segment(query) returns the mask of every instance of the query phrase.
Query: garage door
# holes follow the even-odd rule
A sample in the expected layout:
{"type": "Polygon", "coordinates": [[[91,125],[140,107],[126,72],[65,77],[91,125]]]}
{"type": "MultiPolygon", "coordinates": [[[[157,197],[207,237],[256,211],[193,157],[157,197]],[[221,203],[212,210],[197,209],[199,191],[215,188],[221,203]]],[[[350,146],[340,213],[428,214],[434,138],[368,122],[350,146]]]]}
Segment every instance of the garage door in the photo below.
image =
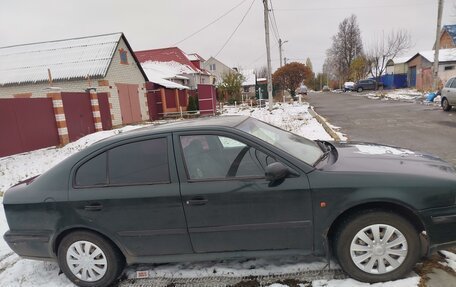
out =
{"type": "Polygon", "coordinates": [[[67,125],[68,133],[70,141],[75,141],[82,137],[91,133],[95,132],[95,129],[89,93],[61,93],[66,121],[67,125]]]}
{"type": "Polygon", "coordinates": [[[127,124],[136,122],[140,122],[142,120],[140,108],[139,96],[138,89],[138,85],[128,84],[120,84],[116,83],[116,87],[117,87],[120,105],[121,111],[122,123],[127,124]]]}
{"type": "Polygon", "coordinates": [[[36,98],[32,99],[0,99],[0,132],[2,139],[0,142],[0,156],[6,156],[52,146],[59,145],[59,140],[56,122],[53,109],[52,99],[44,98],[36,98]]]}

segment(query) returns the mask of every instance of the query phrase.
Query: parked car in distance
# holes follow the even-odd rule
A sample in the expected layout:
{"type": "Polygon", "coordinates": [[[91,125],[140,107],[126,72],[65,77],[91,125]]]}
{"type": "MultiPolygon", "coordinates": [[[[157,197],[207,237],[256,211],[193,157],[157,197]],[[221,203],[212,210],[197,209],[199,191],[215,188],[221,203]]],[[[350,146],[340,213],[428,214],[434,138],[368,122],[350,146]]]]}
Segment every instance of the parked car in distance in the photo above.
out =
{"type": "Polygon", "coordinates": [[[298,87],[295,91],[296,94],[307,95],[308,91],[307,85],[306,87],[304,84],[301,84],[300,87],[298,87]]]}
{"type": "Polygon", "coordinates": [[[448,80],[443,88],[442,87],[441,94],[442,99],[441,101],[441,105],[443,110],[446,111],[450,111],[452,107],[452,106],[456,106],[456,77],[453,77],[448,80]]]}
{"type": "Polygon", "coordinates": [[[382,82],[378,82],[375,80],[371,79],[367,79],[365,80],[361,80],[356,83],[353,87],[353,90],[358,92],[362,92],[364,90],[376,90],[383,87],[383,83],[382,82]]]}
{"type": "Polygon", "coordinates": [[[324,87],[323,85],[322,91],[330,91],[330,90],[329,86],[325,85],[324,87]]]}
{"type": "Polygon", "coordinates": [[[344,89],[343,87],[344,92],[349,91],[353,91],[354,89],[354,87],[355,83],[353,82],[345,82],[344,85],[344,89]]]}
{"type": "Polygon", "coordinates": [[[361,143],[332,143],[324,141],[313,141],[246,116],[227,116],[176,122],[123,133],[98,142],[69,157],[43,174],[15,185],[4,194],[3,204],[9,228],[3,237],[15,253],[26,258],[58,261],[60,268],[71,281],[80,286],[107,286],[120,276],[126,264],[210,260],[234,257],[254,257],[276,255],[298,255],[335,256],[346,273],[357,280],[368,282],[390,281],[405,276],[423,255],[456,243],[456,171],[454,166],[436,157],[395,147],[361,143]]]}

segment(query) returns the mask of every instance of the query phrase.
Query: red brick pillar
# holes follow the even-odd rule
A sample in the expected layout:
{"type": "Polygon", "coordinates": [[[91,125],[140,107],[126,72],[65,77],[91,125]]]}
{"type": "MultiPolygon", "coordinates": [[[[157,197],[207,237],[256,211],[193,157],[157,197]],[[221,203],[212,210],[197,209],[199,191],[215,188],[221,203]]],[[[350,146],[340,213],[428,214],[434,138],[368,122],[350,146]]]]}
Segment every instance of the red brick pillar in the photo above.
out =
{"type": "Polygon", "coordinates": [[[64,145],[69,143],[69,138],[66,120],[64,110],[62,98],[61,93],[60,91],[52,91],[47,94],[47,97],[52,99],[54,113],[56,121],[58,131],[59,141],[61,145],[64,145]]]}
{"type": "Polygon", "coordinates": [[[95,126],[95,131],[102,131],[102,126],[101,117],[98,99],[96,91],[92,89],[90,89],[90,93],[89,91],[90,96],[92,111],[93,118],[95,126]]]}

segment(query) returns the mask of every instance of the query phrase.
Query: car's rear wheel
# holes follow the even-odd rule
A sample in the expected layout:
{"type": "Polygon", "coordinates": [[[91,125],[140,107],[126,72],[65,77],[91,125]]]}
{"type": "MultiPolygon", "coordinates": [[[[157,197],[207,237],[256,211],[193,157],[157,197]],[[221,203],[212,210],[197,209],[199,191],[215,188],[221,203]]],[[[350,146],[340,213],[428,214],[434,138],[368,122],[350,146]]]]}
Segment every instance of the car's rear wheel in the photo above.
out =
{"type": "Polygon", "coordinates": [[[124,261],[120,252],[105,239],[91,232],[81,231],[76,231],[64,237],[59,246],[58,251],[58,259],[60,268],[73,283],[79,286],[91,287],[96,286],[107,286],[113,283],[122,272],[124,265],[124,261]]]}
{"type": "Polygon", "coordinates": [[[362,92],[363,90],[362,86],[361,88],[360,86],[357,90],[357,92],[362,92]]]}
{"type": "Polygon", "coordinates": [[[450,111],[452,107],[449,102],[447,98],[443,98],[442,101],[441,105],[443,110],[446,111],[450,111]]]}
{"type": "Polygon", "coordinates": [[[402,217],[392,213],[384,211],[372,211],[360,213],[349,218],[345,221],[344,225],[340,227],[336,237],[335,248],[336,254],[342,269],[352,277],[357,280],[370,283],[394,280],[402,277],[412,270],[419,258],[420,243],[417,231],[412,224],[402,217]]]}

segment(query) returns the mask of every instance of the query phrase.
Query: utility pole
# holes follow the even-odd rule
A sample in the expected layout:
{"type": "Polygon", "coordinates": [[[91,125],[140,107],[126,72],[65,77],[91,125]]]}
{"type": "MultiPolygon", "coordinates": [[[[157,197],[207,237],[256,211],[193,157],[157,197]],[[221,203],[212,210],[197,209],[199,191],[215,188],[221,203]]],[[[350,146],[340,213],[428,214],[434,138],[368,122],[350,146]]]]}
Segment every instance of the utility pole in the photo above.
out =
{"type": "Polygon", "coordinates": [[[281,38],[280,40],[279,38],[279,55],[280,63],[280,67],[282,67],[282,45],[288,42],[288,40],[282,42],[281,38]]]}
{"type": "Polygon", "coordinates": [[[269,11],[268,4],[268,0],[263,0],[264,8],[264,18],[265,32],[265,36],[267,55],[267,68],[268,72],[267,77],[268,102],[269,107],[269,111],[272,111],[273,98],[272,95],[272,78],[271,63],[270,48],[269,27],[269,20],[268,15],[269,11]]]}
{"type": "Polygon", "coordinates": [[[433,75],[433,85],[432,87],[433,91],[437,90],[439,81],[438,74],[439,59],[440,41],[441,21],[442,21],[443,1],[444,0],[438,0],[438,13],[437,18],[436,35],[435,50],[434,54],[433,75]]]}

